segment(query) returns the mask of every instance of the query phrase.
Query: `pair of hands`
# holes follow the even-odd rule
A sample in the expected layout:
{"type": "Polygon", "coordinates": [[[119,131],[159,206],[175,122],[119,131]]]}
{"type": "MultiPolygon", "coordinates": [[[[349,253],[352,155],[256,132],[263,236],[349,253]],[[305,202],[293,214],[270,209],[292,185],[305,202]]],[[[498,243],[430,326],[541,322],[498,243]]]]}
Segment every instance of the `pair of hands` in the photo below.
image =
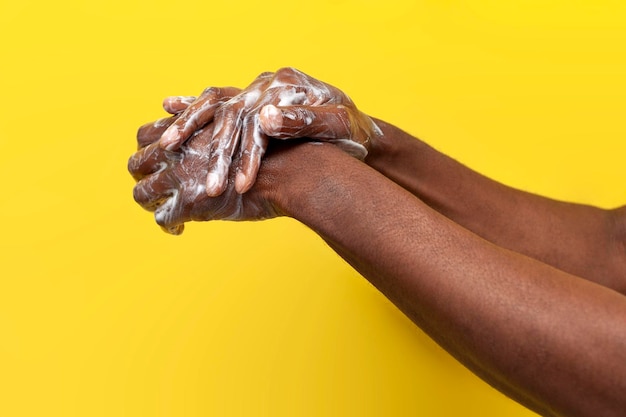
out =
{"type": "Polygon", "coordinates": [[[218,219],[229,220],[248,220],[274,217],[278,214],[262,193],[247,192],[252,189],[271,138],[282,139],[304,138],[335,143],[351,155],[364,160],[372,141],[383,134],[369,117],[358,110],[352,101],[340,90],[292,68],[283,68],[274,73],[262,73],[244,91],[232,87],[207,89],[198,97],[169,97],[164,100],[163,107],[172,117],[144,125],[139,130],[137,136],[139,150],[129,159],[128,170],[138,182],[134,189],[134,198],[142,207],[155,212],[155,220],[167,233],[178,234],[183,231],[184,222],[192,220],[202,221],[218,219]]]}

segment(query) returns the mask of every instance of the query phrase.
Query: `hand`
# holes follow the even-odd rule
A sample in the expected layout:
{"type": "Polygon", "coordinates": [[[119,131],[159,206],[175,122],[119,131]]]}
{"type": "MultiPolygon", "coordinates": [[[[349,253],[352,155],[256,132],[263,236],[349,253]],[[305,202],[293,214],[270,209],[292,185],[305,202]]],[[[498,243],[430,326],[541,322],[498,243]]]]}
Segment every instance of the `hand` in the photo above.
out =
{"type": "Polygon", "coordinates": [[[143,148],[159,140],[168,127],[178,120],[181,113],[188,108],[196,99],[196,97],[188,96],[173,96],[166,98],[163,102],[163,106],[165,110],[173,116],[160,119],[156,121],[144,124],[138,129],[137,138],[138,149],[143,148]]]}
{"type": "Polygon", "coordinates": [[[262,158],[267,148],[270,136],[281,139],[304,138],[333,142],[355,157],[365,159],[372,140],[382,136],[382,132],[368,116],[358,110],[350,98],[338,89],[291,68],[283,68],[274,73],[263,73],[248,87],[237,95],[232,96],[236,89],[208,89],[191,105],[181,113],[179,118],[164,132],[159,144],[166,149],[176,149],[198,128],[215,118],[214,134],[210,141],[210,158],[206,188],[208,195],[219,196],[226,188],[233,157],[237,153],[235,188],[238,193],[246,193],[255,182],[262,158]]]}
{"type": "Polygon", "coordinates": [[[133,190],[134,200],[147,210],[154,212],[156,222],[168,233],[179,234],[183,231],[185,222],[192,220],[200,221],[215,220],[258,220],[278,216],[266,197],[268,195],[262,187],[257,187],[244,196],[235,192],[232,179],[227,186],[225,192],[218,197],[209,197],[205,191],[204,180],[207,174],[209,163],[209,144],[213,135],[213,124],[209,124],[192,134],[191,138],[175,151],[163,150],[157,142],[163,131],[169,126],[177,121],[179,117],[173,117],[144,125],[139,129],[137,137],[140,149],[129,159],[128,166],[129,171],[138,182],[133,190]]]}

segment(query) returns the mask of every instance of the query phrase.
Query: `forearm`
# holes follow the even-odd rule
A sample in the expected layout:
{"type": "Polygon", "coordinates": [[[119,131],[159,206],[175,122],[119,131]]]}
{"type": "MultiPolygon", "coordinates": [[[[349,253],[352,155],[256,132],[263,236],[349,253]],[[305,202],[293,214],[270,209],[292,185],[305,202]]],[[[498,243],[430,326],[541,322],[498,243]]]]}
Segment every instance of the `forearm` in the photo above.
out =
{"type": "Polygon", "coordinates": [[[623,249],[616,237],[615,212],[584,205],[561,202],[528,193],[505,186],[475,172],[406,133],[382,121],[376,121],[385,133],[382,141],[376,144],[367,160],[368,164],[421,199],[436,210],[482,237],[498,245],[534,258],[563,270],[620,291],[626,292],[626,262],[623,249]]]}
{"type": "Polygon", "coordinates": [[[280,175],[280,183],[275,200],[281,211],[305,223],[318,233],[414,321],[452,354],[490,383],[527,406],[547,415],[617,415],[626,409],[626,367],[626,300],[616,292],[572,276],[531,259],[488,243],[440,215],[404,190],[364,165],[345,156],[331,146],[306,145],[311,151],[298,151],[289,161],[293,166],[267,164],[270,177],[280,175]]]}

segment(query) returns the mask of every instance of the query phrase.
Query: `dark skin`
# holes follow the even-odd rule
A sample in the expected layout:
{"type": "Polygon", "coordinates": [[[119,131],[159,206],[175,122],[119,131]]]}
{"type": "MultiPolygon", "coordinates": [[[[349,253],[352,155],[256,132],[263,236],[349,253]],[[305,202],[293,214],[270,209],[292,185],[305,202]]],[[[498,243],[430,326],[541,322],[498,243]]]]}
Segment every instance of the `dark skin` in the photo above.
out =
{"type": "MultiPolygon", "coordinates": [[[[252,188],[242,196],[269,208],[266,213],[291,216],[309,226],[437,342],[491,385],[542,415],[619,416],[626,407],[626,297],[614,290],[624,287],[623,209],[607,211],[585,206],[561,203],[513,190],[476,174],[394,127],[377,120],[383,134],[368,147],[367,165],[332,145],[304,143],[269,147],[252,188]]],[[[196,197],[183,205],[204,213],[197,218],[213,218],[216,205],[197,193],[182,193],[183,185],[207,176],[208,164],[192,164],[192,158],[163,158],[164,149],[151,145],[131,158],[130,169],[135,176],[135,159],[145,159],[143,182],[157,169],[156,161],[168,161],[160,176],[175,170],[182,195],[196,197]]],[[[326,130],[345,138],[346,129],[354,131],[353,127],[334,125],[333,118],[317,118],[315,123],[327,123],[326,130]]],[[[158,140],[163,127],[139,130],[139,141],[144,144],[158,140]]],[[[184,145],[203,155],[211,153],[195,136],[184,145]]],[[[224,195],[233,198],[233,173],[224,195]]],[[[182,211],[179,224],[192,218],[182,211]]],[[[154,195],[152,200],[160,201],[165,195],[154,195]]]]}
{"type": "MultiPolygon", "coordinates": [[[[174,125],[180,128],[177,146],[203,121],[212,120],[218,110],[218,118],[230,133],[240,132],[248,114],[245,109],[220,108],[221,104],[234,97],[239,104],[247,97],[263,88],[258,99],[248,103],[251,113],[260,114],[256,128],[267,136],[280,139],[309,138],[324,141],[346,138],[367,148],[366,163],[446,216],[489,241],[626,294],[626,207],[613,210],[604,210],[584,205],[561,202],[517,190],[482,176],[434,149],[419,139],[381,120],[369,118],[361,112],[344,93],[292,68],[283,68],[274,73],[262,73],[246,90],[209,88],[189,109],[177,96],[165,99],[165,108],[182,116],[174,125]],[[292,87],[307,91],[321,84],[327,85],[327,91],[320,96],[311,94],[306,104],[278,106],[280,93],[292,87]],[[380,129],[380,135],[371,125],[372,120],[380,129]],[[262,110],[272,107],[279,111],[267,112],[262,110]],[[199,121],[189,125],[188,120],[199,121]],[[306,124],[305,117],[313,121],[306,124]]],[[[262,154],[233,165],[233,170],[248,172],[246,183],[250,186],[261,162],[262,154]]],[[[211,140],[211,148],[219,147],[225,140],[216,135],[211,140]]],[[[219,195],[220,189],[210,195],[219,195]]]]}
{"type": "Polygon", "coordinates": [[[245,193],[252,185],[269,142],[269,136],[290,138],[307,136],[333,142],[352,155],[361,158],[365,157],[371,141],[382,134],[369,117],[359,111],[349,97],[336,88],[291,68],[285,68],[273,73],[261,73],[243,92],[233,87],[221,88],[208,88],[186,109],[184,99],[177,97],[165,100],[164,108],[180,117],[165,131],[159,143],[164,149],[175,150],[195,131],[215,119],[215,129],[209,145],[210,162],[207,180],[207,193],[212,196],[220,195],[226,188],[226,179],[234,157],[239,162],[233,165],[236,175],[235,187],[238,193],[245,193]],[[317,123],[320,114],[324,120],[348,130],[349,137],[336,137],[336,132],[328,129],[328,123],[317,123]],[[261,125],[273,126],[280,121],[280,132],[268,135],[261,125]],[[314,135],[302,135],[302,129],[304,125],[310,133],[314,129],[314,135]],[[308,109],[313,107],[317,113],[310,113],[308,109]]]}
{"type": "Polygon", "coordinates": [[[205,191],[204,182],[210,163],[210,157],[206,151],[213,133],[213,123],[208,124],[193,134],[189,140],[175,151],[162,150],[156,141],[167,127],[178,118],[171,118],[142,126],[138,133],[138,151],[129,159],[128,168],[137,183],[133,191],[134,199],[143,207],[150,211],[154,211],[157,223],[167,232],[173,234],[182,234],[185,222],[192,221],[225,220],[256,220],[277,217],[276,213],[263,194],[258,194],[259,186],[252,192],[241,195],[234,191],[232,175],[227,181],[230,185],[218,197],[209,197],[205,191]]]}
{"type": "Polygon", "coordinates": [[[468,229],[499,246],[521,253],[563,270],[598,283],[626,294],[626,254],[622,232],[625,219],[625,209],[605,210],[590,206],[563,202],[531,194],[500,184],[473,171],[399,129],[379,120],[378,124],[383,130],[385,140],[377,143],[378,148],[371,152],[368,163],[441,213],[468,229]]]}

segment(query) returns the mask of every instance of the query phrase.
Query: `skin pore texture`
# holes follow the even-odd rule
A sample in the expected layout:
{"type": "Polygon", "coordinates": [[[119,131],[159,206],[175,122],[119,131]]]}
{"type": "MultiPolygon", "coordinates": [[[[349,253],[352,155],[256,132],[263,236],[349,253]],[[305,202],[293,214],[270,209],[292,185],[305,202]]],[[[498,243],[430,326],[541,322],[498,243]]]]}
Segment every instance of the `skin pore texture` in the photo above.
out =
{"type": "MultiPolygon", "coordinates": [[[[249,220],[283,215],[293,217],[311,228],[431,337],[476,374],[507,395],[540,414],[548,416],[623,416],[626,409],[626,272],[626,209],[604,210],[587,206],[560,202],[516,190],[485,178],[395,127],[348,108],[353,117],[335,117],[346,110],[345,104],[279,106],[280,100],[260,106],[262,117],[250,119],[269,141],[255,181],[243,195],[236,191],[236,170],[244,153],[236,151],[220,197],[208,197],[202,184],[209,171],[219,118],[233,113],[219,111],[219,104],[213,104],[212,116],[197,116],[207,122],[178,147],[163,146],[162,135],[170,125],[185,125],[180,120],[191,120],[193,111],[181,98],[167,98],[164,107],[175,116],[141,127],[137,137],[140,150],[129,160],[129,170],[138,181],[134,198],[145,208],[155,212],[171,204],[156,220],[170,232],[180,232],[184,221],[222,218],[249,220]],[[363,162],[328,141],[353,138],[369,151],[363,162]],[[304,142],[295,138],[310,138],[318,143],[304,142]]],[[[292,89],[294,85],[286,84],[272,89],[273,98],[280,98],[280,88],[292,89]]],[[[246,119],[245,111],[237,117],[246,119]]]]}

